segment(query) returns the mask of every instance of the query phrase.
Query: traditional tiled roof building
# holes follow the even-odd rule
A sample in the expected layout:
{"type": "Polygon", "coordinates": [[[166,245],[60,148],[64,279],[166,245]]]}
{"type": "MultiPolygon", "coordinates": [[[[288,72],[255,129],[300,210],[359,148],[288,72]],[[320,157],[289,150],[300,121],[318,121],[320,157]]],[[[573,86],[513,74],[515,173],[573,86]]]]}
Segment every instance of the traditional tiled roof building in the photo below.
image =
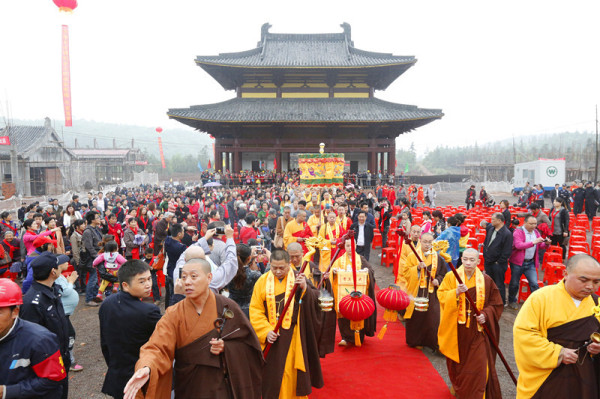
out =
{"type": "Polygon", "coordinates": [[[282,170],[288,170],[297,167],[295,154],[303,152],[317,152],[321,141],[325,143],[327,152],[344,152],[352,173],[368,170],[372,172],[394,170],[396,149],[395,140],[399,135],[441,118],[444,114],[438,109],[424,109],[414,106],[393,103],[374,98],[374,90],[384,90],[417,61],[414,57],[364,51],[354,47],[349,24],[343,23],[343,33],[313,34],[287,34],[269,33],[270,25],[264,24],[261,31],[261,39],[256,48],[242,52],[196,57],[196,63],[222,85],[223,89],[236,91],[237,97],[224,102],[167,111],[169,117],[215,137],[215,168],[235,171],[264,168],[282,170]]]}

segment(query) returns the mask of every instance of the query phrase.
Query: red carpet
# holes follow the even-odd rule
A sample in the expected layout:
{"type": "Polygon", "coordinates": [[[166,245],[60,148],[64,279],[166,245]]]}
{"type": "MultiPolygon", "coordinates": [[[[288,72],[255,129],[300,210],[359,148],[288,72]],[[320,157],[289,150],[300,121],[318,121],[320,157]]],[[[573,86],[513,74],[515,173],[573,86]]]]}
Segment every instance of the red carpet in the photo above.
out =
{"type": "MultiPolygon", "coordinates": [[[[310,399],[327,398],[361,399],[370,398],[398,398],[439,399],[454,398],[449,392],[448,387],[422,351],[408,347],[405,342],[405,327],[399,322],[388,324],[388,328],[383,340],[373,337],[367,337],[362,347],[338,347],[337,343],[341,338],[337,332],[335,353],[327,355],[325,359],[321,359],[325,385],[322,389],[313,389],[310,399]]],[[[384,310],[377,304],[378,318],[378,331],[384,325],[383,314],[384,310]]]]}

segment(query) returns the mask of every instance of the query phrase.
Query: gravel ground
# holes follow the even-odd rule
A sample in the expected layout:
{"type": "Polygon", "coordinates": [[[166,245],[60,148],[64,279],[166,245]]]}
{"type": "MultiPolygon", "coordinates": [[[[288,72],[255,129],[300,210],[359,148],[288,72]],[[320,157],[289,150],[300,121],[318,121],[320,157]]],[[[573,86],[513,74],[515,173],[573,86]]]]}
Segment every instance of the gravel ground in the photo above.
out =
{"type": "MultiPolygon", "coordinates": [[[[76,362],[84,367],[83,371],[69,374],[70,385],[69,392],[69,398],[85,399],[102,398],[109,397],[100,393],[106,370],[106,366],[100,347],[98,312],[98,308],[84,306],[84,297],[80,297],[80,302],[71,319],[77,334],[75,345],[75,356],[76,362]]],[[[513,371],[517,376],[517,371],[512,346],[512,327],[517,311],[506,308],[500,320],[500,347],[513,371]]],[[[386,268],[379,265],[379,250],[371,252],[371,262],[374,266],[377,283],[381,287],[385,287],[394,281],[392,268],[386,268]]],[[[496,366],[504,398],[516,397],[516,389],[504,367],[498,357],[496,366]]],[[[465,196],[464,192],[442,192],[437,195],[436,204],[463,205],[465,196]]],[[[430,350],[424,348],[424,353],[430,360],[435,368],[445,381],[449,384],[446,368],[445,358],[439,355],[432,354],[430,350]]],[[[514,200],[510,193],[491,193],[498,202],[503,199],[508,199],[512,204],[514,200]]]]}

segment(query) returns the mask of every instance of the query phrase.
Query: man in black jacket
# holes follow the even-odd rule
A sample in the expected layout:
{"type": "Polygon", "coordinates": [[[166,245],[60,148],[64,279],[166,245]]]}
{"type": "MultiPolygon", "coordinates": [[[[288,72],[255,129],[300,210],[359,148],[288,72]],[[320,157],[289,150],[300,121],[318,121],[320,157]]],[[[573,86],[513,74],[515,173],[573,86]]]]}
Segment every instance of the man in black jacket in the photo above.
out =
{"type": "Polygon", "coordinates": [[[371,245],[373,239],[374,233],[374,227],[367,222],[367,212],[361,210],[358,214],[357,222],[352,224],[351,229],[355,232],[354,236],[356,241],[356,252],[360,255],[364,256],[367,261],[369,260],[371,245]]]}
{"type": "Polygon", "coordinates": [[[505,284],[504,283],[505,275],[508,265],[508,260],[512,252],[513,236],[504,223],[504,216],[500,213],[494,213],[491,218],[491,224],[483,221],[481,225],[486,227],[486,237],[483,246],[483,251],[485,272],[493,279],[500,292],[504,304],[506,304],[505,284]]]}
{"type": "Polygon", "coordinates": [[[469,189],[467,190],[465,204],[466,202],[466,209],[468,210],[475,205],[476,192],[475,191],[475,185],[471,185],[469,189]]]}
{"type": "Polygon", "coordinates": [[[380,213],[379,223],[379,228],[381,232],[382,236],[382,248],[385,248],[387,243],[387,238],[391,220],[392,216],[392,210],[387,200],[382,200],[380,204],[375,207],[374,210],[380,213]]]}
{"type": "MultiPolygon", "coordinates": [[[[41,325],[57,336],[61,356],[64,363],[64,369],[67,374],[70,367],[69,344],[69,332],[68,321],[61,300],[62,290],[55,282],[66,268],[69,261],[68,256],[64,255],[57,256],[49,252],[43,252],[31,262],[34,280],[31,287],[24,296],[19,315],[22,319],[41,325]]],[[[62,382],[63,387],[62,398],[68,398],[68,375],[62,382]]]]}
{"type": "Polygon", "coordinates": [[[147,342],[161,316],[159,308],[153,304],[141,301],[142,299],[150,296],[152,287],[151,273],[148,264],[140,260],[131,260],[122,265],[118,272],[121,291],[108,297],[99,309],[101,349],[108,368],[101,391],[116,398],[122,398],[125,385],[134,372],[136,363],[139,357],[140,347],[147,342]]]}
{"type": "Polygon", "coordinates": [[[590,222],[591,222],[596,213],[597,208],[600,203],[600,198],[598,195],[598,191],[594,189],[592,182],[588,181],[586,184],[585,189],[584,199],[585,207],[585,212],[590,222]]]}

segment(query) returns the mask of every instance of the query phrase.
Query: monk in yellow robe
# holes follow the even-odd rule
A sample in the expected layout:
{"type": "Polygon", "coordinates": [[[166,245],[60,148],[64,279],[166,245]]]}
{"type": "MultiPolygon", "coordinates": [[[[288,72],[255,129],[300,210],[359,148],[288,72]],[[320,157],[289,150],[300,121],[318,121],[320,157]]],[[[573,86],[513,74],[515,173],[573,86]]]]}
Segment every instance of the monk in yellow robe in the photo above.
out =
{"type": "Polygon", "coordinates": [[[349,230],[352,224],[352,219],[348,217],[347,213],[348,211],[347,204],[343,203],[345,204],[340,204],[340,206],[336,209],[338,210],[338,214],[336,220],[336,221],[345,231],[349,230]]]}
{"type": "MultiPolygon", "coordinates": [[[[402,290],[406,291],[407,287],[407,282],[404,276],[404,270],[408,256],[413,253],[411,248],[407,243],[403,243],[402,247],[399,254],[396,255],[399,257],[398,264],[398,268],[395,282],[402,290]]],[[[420,236],[421,238],[421,227],[417,225],[413,225],[410,230],[409,237],[413,243],[413,245],[417,251],[421,249],[420,236]]]]}
{"type": "Polygon", "coordinates": [[[264,350],[268,342],[272,345],[266,359],[263,377],[262,394],[264,399],[287,398],[305,398],[311,393],[312,387],[321,388],[323,384],[316,333],[319,331],[320,310],[318,306],[318,292],[307,280],[304,274],[296,274],[290,265],[289,253],[275,248],[271,255],[270,271],[262,275],[255,284],[250,304],[250,321],[264,350]],[[300,285],[287,311],[282,314],[285,303],[288,299],[295,284],[300,285]],[[280,317],[284,317],[281,327],[276,334],[274,329],[280,317]]]}
{"type": "Polygon", "coordinates": [[[186,298],[168,309],[157,325],[150,339],[140,350],[140,356],[136,366],[136,371],[125,387],[124,398],[171,398],[171,392],[174,360],[175,381],[174,385],[175,397],[192,398],[237,398],[260,399],[263,362],[261,347],[254,330],[237,304],[229,299],[214,293],[208,288],[212,279],[211,266],[205,259],[192,259],[183,266],[182,277],[186,298]],[[220,332],[215,327],[215,321],[220,317],[224,323],[220,332]]]}
{"type": "Polygon", "coordinates": [[[335,252],[336,245],[340,237],[345,234],[345,230],[336,222],[336,214],[331,210],[327,215],[327,223],[321,226],[318,235],[323,238],[326,243],[323,247],[319,248],[320,255],[319,258],[319,268],[321,272],[325,272],[329,266],[331,260],[332,250],[335,252]]]}
{"type": "Polygon", "coordinates": [[[312,237],[312,232],[311,230],[305,221],[306,219],[306,212],[302,210],[299,210],[296,215],[295,219],[288,222],[285,228],[283,237],[284,245],[285,250],[289,244],[293,242],[297,242],[301,244],[305,253],[308,251],[304,243],[305,238],[312,237]]]}
{"type": "Polygon", "coordinates": [[[406,321],[406,342],[409,347],[428,347],[434,350],[438,350],[437,334],[440,318],[440,305],[436,294],[437,290],[447,271],[447,266],[445,261],[437,252],[432,250],[433,234],[426,233],[421,236],[421,248],[416,250],[423,262],[419,262],[414,252],[408,255],[403,271],[403,277],[407,284],[406,291],[412,299],[403,317],[406,321]],[[423,311],[415,310],[415,298],[428,298],[428,308],[423,311]]]}
{"type": "Polygon", "coordinates": [[[452,272],[447,273],[438,289],[437,294],[440,303],[441,317],[438,333],[439,350],[446,358],[449,377],[452,384],[452,390],[459,399],[502,399],[495,366],[496,353],[489,341],[481,325],[485,323],[496,342],[499,342],[499,328],[498,321],[503,310],[503,302],[498,289],[491,278],[478,269],[479,259],[479,251],[469,248],[463,252],[462,265],[456,270],[464,283],[459,285],[456,278],[452,272]],[[475,302],[477,309],[482,313],[476,317],[465,296],[466,291],[475,302]]]}
{"type": "Polygon", "coordinates": [[[321,226],[324,225],[324,218],[320,207],[314,207],[310,209],[312,213],[307,222],[311,229],[313,236],[317,235],[321,226]]]}
{"type": "Polygon", "coordinates": [[[600,397],[597,356],[600,351],[600,343],[590,342],[590,334],[600,332],[600,325],[597,315],[598,296],[595,294],[600,286],[600,265],[591,255],[574,255],[567,263],[565,279],[558,284],[544,287],[531,294],[522,307],[514,321],[513,332],[515,358],[519,371],[517,390],[517,398],[567,398],[588,399],[600,397]]]}
{"type": "MultiPolygon", "coordinates": [[[[351,253],[352,249],[351,238],[345,241],[345,253],[336,260],[332,266],[331,272],[332,282],[331,280],[332,289],[332,293],[334,297],[335,309],[338,320],[338,326],[342,340],[337,345],[346,346],[350,343],[355,344],[355,335],[350,326],[350,320],[345,318],[339,313],[338,306],[339,302],[343,297],[338,297],[338,271],[352,271],[352,264],[351,253]]],[[[356,253],[356,270],[366,269],[368,273],[367,286],[366,292],[362,292],[375,301],[375,295],[374,288],[376,284],[373,269],[369,262],[362,256],[356,253]]],[[[360,342],[364,342],[364,336],[375,336],[377,314],[376,309],[373,314],[364,321],[364,326],[360,333],[360,342]]]]}
{"type": "Polygon", "coordinates": [[[329,192],[325,192],[323,195],[323,199],[321,202],[321,209],[324,210],[329,204],[329,208],[333,208],[333,201],[329,192]]]}

